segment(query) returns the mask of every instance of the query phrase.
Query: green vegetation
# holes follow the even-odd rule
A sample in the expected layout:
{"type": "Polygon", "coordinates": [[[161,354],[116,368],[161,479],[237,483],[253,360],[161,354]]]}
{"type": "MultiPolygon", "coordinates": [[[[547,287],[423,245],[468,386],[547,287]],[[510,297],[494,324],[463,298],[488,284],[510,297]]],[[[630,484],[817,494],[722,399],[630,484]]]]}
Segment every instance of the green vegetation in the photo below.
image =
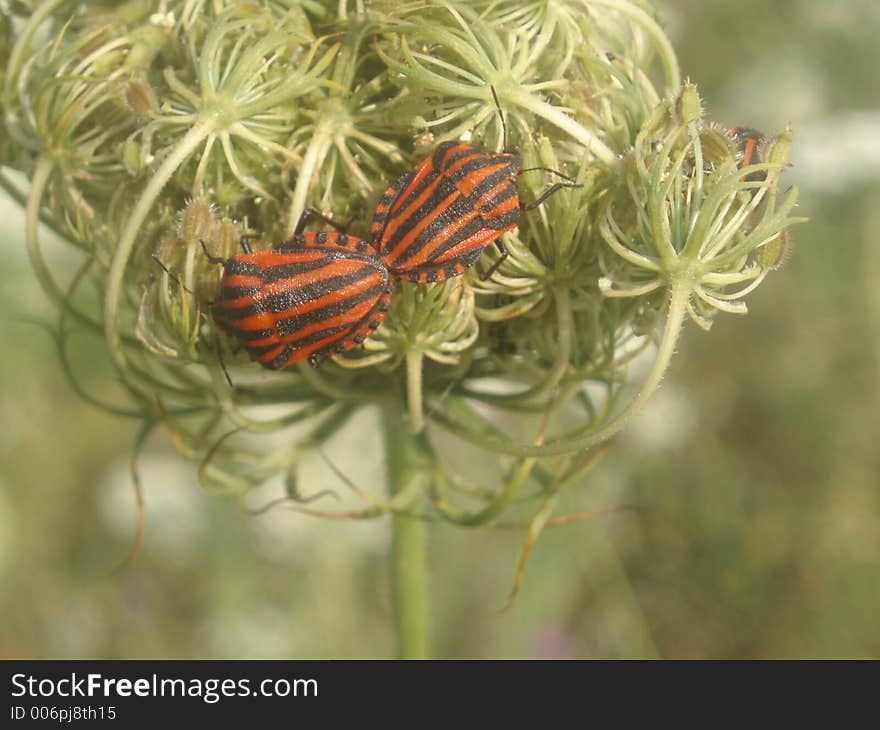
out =
{"type": "MultiPolygon", "coordinates": [[[[877,611],[878,513],[876,427],[879,300],[873,293],[880,258],[869,249],[880,229],[869,203],[880,185],[875,181],[831,194],[805,181],[799,211],[813,220],[795,232],[794,253],[782,272],[749,296],[750,318],[719,317],[709,335],[692,326],[665,342],[679,354],[657,395],[597,462],[545,460],[535,465],[521,447],[497,448],[523,458],[497,458],[432,426],[431,439],[447,477],[433,513],[455,523],[484,513],[497,529],[466,530],[441,522],[429,528],[434,653],[439,656],[872,656],[880,653],[871,623],[877,611]],[[616,511],[542,530],[513,609],[499,613],[511,590],[524,527],[544,525],[549,505],[557,517],[613,507],[616,511]],[[539,499],[521,504],[510,488],[525,469],[539,499]],[[463,485],[477,497],[475,513],[464,514],[448,500],[463,485]],[[577,479],[567,491],[554,492],[569,470],[577,479]],[[503,506],[485,492],[507,484],[503,506]]],[[[184,406],[234,411],[186,297],[157,271],[146,281],[170,308],[155,308],[150,330],[176,357],[206,362],[213,376],[175,401],[187,431],[158,429],[147,439],[140,462],[147,518],[144,546],[134,563],[111,576],[135,535],[127,456],[139,428],[90,407],[73,394],[62,373],[74,372],[83,391],[168,425],[167,413],[145,407],[144,383],[174,369],[142,346],[157,341],[132,329],[149,258],[140,256],[120,280],[121,324],[108,339],[117,366],[78,326],[69,328],[69,367],[59,367],[55,341],[23,318],[56,321],[23,262],[22,230],[6,235],[3,310],[18,319],[4,322],[2,459],[4,470],[0,507],[0,604],[5,631],[0,654],[10,656],[385,656],[392,652],[385,520],[319,520],[276,507],[252,518],[196,488],[196,463],[178,457],[172,447],[199,459],[222,432],[194,429],[184,406]]],[[[828,24],[809,3],[790,2],[779,16],[762,12],[760,29],[747,2],[690,14],[690,3],[667,3],[681,68],[699,87],[710,117],[726,125],[802,128],[869,102],[842,91],[865,62],[880,60],[856,9],[828,24]],[[809,68],[818,62],[802,49],[842,44],[844,38],[864,51],[848,62],[828,56],[826,83],[801,118],[790,89],[772,86],[793,76],[755,75],[755,69],[809,68]],[[722,55],[710,36],[715,27],[725,39],[743,39],[722,55]],[[802,42],[786,41],[795,28],[802,42]]],[[[251,508],[269,504],[283,487],[254,477],[288,471],[287,494],[302,500],[330,487],[338,496],[299,504],[300,511],[363,511],[336,470],[375,495],[384,492],[382,426],[378,412],[362,408],[317,451],[289,446],[308,432],[296,425],[283,432],[284,459],[271,461],[273,430],[230,445],[209,485],[246,492],[251,508]],[[241,469],[239,456],[259,452],[261,469],[241,469]]],[[[525,245],[592,246],[606,270],[603,295],[636,292],[640,305],[607,309],[622,319],[602,324],[611,335],[634,320],[659,333],[676,265],[642,272],[645,239],[616,234],[656,225],[656,205],[641,218],[629,214],[658,187],[635,166],[632,179],[619,186],[604,173],[593,179],[557,149],[553,162],[588,183],[580,198],[570,193],[553,205],[603,209],[605,228],[559,232],[540,216],[524,226],[525,245]]],[[[544,407],[575,372],[560,366],[558,342],[541,340],[542,324],[563,312],[558,293],[550,308],[534,304],[538,327],[512,322],[492,330],[499,292],[471,277],[478,300],[455,293],[481,322],[481,333],[538,356],[529,366],[543,373],[530,383],[544,407]]],[[[251,222],[278,236],[306,201],[297,180],[281,201],[252,160],[216,191],[233,210],[257,198],[267,210],[249,210],[251,222]]],[[[709,137],[687,129],[698,117],[671,104],[657,113],[658,144],[643,147],[643,169],[689,159],[709,137]]],[[[112,242],[133,246],[139,227],[125,220],[137,206],[117,204],[115,220],[68,217],[62,225],[89,231],[98,267],[112,274],[112,242]]],[[[305,371],[278,384],[263,376],[242,397],[258,396],[262,417],[288,425],[289,413],[271,404],[306,392],[316,376],[305,371]]],[[[485,443],[469,412],[438,407],[450,383],[434,365],[425,379],[428,420],[443,421],[485,443]]],[[[352,370],[341,380],[349,395],[387,383],[401,414],[407,411],[405,368],[390,378],[352,370]]],[[[407,129],[363,177],[385,179],[418,157],[407,129]]],[[[562,410],[552,438],[577,438],[585,417],[614,423],[601,395],[592,407],[562,410]]],[[[351,168],[334,211],[364,213],[370,201],[351,168]]],[[[172,181],[161,215],[175,217],[199,168],[191,165],[172,181]]],[[[624,154],[648,115],[636,104],[633,128],[599,134],[608,149],[624,154]]],[[[501,93],[514,139],[537,110],[501,93]]],[[[476,105],[487,138],[499,142],[501,132],[489,98],[476,105]]],[[[76,264],[62,243],[43,256],[52,271],[69,273],[76,264]]],[[[576,367],[591,361],[584,326],[564,353],[576,367]]],[[[533,441],[539,417],[510,424],[510,444],[533,441]]],[[[104,317],[94,293],[83,296],[70,320],[104,317]]],[[[678,300],[697,322],[708,319],[710,297],[678,300]]],[[[402,325],[379,342],[392,351],[385,364],[401,363],[402,325]]],[[[48,206],[66,206],[64,179],[48,176],[48,206]]],[[[659,87],[677,74],[662,49],[653,73],[659,87]]],[[[706,181],[735,198],[739,175],[729,166],[726,178],[706,181]]],[[[418,313],[426,294],[414,291],[399,309],[418,313]]],[[[334,179],[346,159],[343,145],[334,147],[337,163],[322,173],[334,179]]],[[[619,385],[614,372],[587,373],[593,382],[619,385]]],[[[200,274],[175,261],[191,290],[200,274]]],[[[159,246],[190,245],[179,229],[159,246]]],[[[627,377],[635,384],[651,376],[636,363],[627,377]]],[[[301,72],[325,63],[325,43],[301,72]]],[[[232,368],[235,380],[257,368],[245,363],[232,368]]],[[[141,149],[127,152],[135,168],[146,159],[141,149]]],[[[131,90],[149,112],[151,95],[131,90]]],[[[358,516],[389,511],[384,501],[358,516]]],[[[672,246],[676,256],[689,249],[684,239],[672,246]]],[[[262,130],[285,120],[261,117],[262,130]]],[[[186,116],[186,93],[173,112],[186,116]]]]}

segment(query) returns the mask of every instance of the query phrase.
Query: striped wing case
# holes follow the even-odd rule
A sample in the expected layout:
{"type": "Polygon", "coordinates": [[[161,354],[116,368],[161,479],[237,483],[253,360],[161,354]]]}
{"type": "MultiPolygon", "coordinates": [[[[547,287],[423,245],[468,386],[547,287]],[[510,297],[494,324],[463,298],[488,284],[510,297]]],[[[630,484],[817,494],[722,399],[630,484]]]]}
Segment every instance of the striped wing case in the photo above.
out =
{"type": "Polygon", "coordinates": [[[403,175],[390,186],[377,205],[371,229],[373,243],[392,274],[421,283],[441,280],[461,274],[479,258],[484,248],[498,240],[502,234],[517,226],[521,213],[516,180],[522,165],[511,153],[487,154],[472,146],[457,141],[441,145],[413,171],[403,175]]]}
{"type": "Polygon", "coordinates": [[[270,369],[279,370],[305,358],[316,364],[328,356],[357,346],[378,327],[387,310],[391,292],[390,277],[386,267],[362,240],[336,232],[309,232],[292,238],[267,251],[237,254],[225,262],[220,292],[212,307],[213,318],[222,329],[236,338],[254,359],[270,369]]]}

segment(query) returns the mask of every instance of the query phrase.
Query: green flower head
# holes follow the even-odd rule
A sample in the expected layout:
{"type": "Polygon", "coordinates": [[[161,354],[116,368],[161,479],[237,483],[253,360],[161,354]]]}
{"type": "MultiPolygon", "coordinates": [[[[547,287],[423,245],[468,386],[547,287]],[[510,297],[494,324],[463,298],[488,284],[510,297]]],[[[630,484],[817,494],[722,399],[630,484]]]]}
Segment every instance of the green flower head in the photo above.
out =
{"type": "Polygon", "coordinates": [[[495,522],[515,503],[538,503],[533,532],[545,524],[557,495],[595,463],[595,447],[623,427],[658,386],[686,317],[707,328],[718,312],[745,313],[744,299],[781,260],[797,192],[782,185],[791,133],[767,137],[759,156],[745,165],[733,136],[708,119],[695,86],[681,83],[676,57],[654,14],[644,1],[598,0],[380,2],[131,0],[122,4],[44,0],[27,13],[0,16],[0,57],[6,57],[2,108],[8,140],[0,145],[3,162],[29,174],[28,248],[40,282],[59,308],[60,342],[71,328],[84,329],[105,345],[129,400],[111,406],[115,411],[171,430],[182,453],[200,460],[199,476],[206,487],[242,497],[272,476],[284,475],[292,485],[301,454],[326,442],[360,407],[377,407],[421,438],[429,481],[386,500],[357,492],[367,502],[359,518],[390,512],[471,525],[495,522]],[[348,233],[369,241],[372,214],[387,187],[445,141],[463,140],[489,153],[515,152],[523,168],[516,180],[520,223],[501,238],[507,258],[490,245],[464,274],[433,283],[397,283],[385,319],[362,346],[334,356],[316,369],[304,361],[277,373],[260,367],[212,318],[223,270],[215,261],[236,255],[243,235],[258,252],[289,238],[307,207],[347,224],[348,233]],[[499,489],[477,488],[452,475],[430,441],[438,428],[501,456],[504,476],[499,489]],[[42,217],[79,253],[80,267],[71,277],[45,257],[37,223],[42,217]],[[625,398],[627,363],[656,344],[654,366],[633,397],[625,398]]]}

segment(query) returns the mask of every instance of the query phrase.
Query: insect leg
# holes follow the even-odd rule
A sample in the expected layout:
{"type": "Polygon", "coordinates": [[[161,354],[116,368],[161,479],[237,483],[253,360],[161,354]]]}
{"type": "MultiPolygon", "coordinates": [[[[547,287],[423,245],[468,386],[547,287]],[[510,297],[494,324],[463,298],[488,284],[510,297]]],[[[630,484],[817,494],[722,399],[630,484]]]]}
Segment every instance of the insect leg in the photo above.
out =
{"type": "Polygon", "coordinates": [[[219,257],[213,256],[207,249],[206,245],[204,241],[200,239],[200,243],[203,249],[205,256],[211,264],[218,264],[225,265],[226,259],[219,257]]]}
{"type": "Polygon", "coordinates": [[[303,212],[294,230],[294,236],[300,235],[304,230],[307,225],[314,217],[326,223],[340,232],[346,233],[351,221],[345,224],[341,224],[326,216],[321,213],[313,207],[308,207],[303,212]]]}
{"type": "Polygon", "coordinates": [[[485,272],[479,277],[483,281],[489,279],[499,267],[504,260],[509,256],[509,252],[501,238],[496,238],[494,242],[500,253],[498,260],[485,272]]]}

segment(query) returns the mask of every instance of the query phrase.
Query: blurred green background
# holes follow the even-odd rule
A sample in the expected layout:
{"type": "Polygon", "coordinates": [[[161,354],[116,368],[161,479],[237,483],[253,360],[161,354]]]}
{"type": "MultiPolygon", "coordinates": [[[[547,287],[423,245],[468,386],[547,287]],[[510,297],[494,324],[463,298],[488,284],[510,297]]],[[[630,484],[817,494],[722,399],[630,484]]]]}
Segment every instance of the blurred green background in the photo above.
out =
{"type": "MultiPolygon", "coordinates": [[[[801,188],[800,211],[812,221],[795,229],[792,259],[749,298],[749,317],[720,316],[710,334],[688,326],[667,381],[635,425],[616,439],[598,468],[566,498],[566,513],[609,505],[636,505],[638,511],[622,511],[546,531],[533,554],[518,603],[502,613],[522,535],[510,530],[469,531],[438,524],[431,532],[434,650],[437,657],[726,657],[880,657],[880,83],[880,6],[875,0],[665,1],[660,6],[686,75],[698,84],[711,116],[726,126],[747,125],[774,132],[790,122],[795,129],[794,168],[786,175],[801,188]]],[[[116,575],[111,572],[129,551],[135,528],[128,458],[137,425],[102,413],[79,399],[65,380],[50,336],[31,320],[53,316],[25,260],[21,215],[6,199],[0,202],[0,312],[0,657],[383,657],[393,654],[386,572],[387,523],[325,522],[278,509],[256,518],[242,514],[233,501],[205,494],[196,484],[195,465],[178,457],[165,433],[150,438],[141,461],[147,512],[146,543],[135,563],[116,575]]],[[[379,489],[383,479],[377,418],[364,412],[329,450],[335,463],[364,486],[379,489]]],[[[75,367],[88,391],[100,394],[114,375],[88,338],[73,340],[75,367]]],[[[328,485],[344,491],[318,456],[305,461],[299,481],[307,494],[328,485]]]]}

